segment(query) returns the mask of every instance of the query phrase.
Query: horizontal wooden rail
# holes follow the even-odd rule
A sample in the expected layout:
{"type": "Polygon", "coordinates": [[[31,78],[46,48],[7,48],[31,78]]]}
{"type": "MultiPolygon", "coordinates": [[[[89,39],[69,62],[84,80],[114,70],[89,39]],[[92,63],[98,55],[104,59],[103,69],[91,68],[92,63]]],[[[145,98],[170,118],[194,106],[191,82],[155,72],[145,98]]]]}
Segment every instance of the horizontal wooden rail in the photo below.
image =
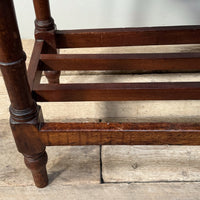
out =
{"type": "Polygon", "coordinates": [[[135,28],[125,28],[103,29],[77,30],[56,31],[56,42],[57,48],[67,48],[90,47],[100,47],[119,46],[123,46],[146,45],[157,45],[180,44],[200,44],[200,26],[199,25],[195,26],[184,26],[162,27],[157,27],[135,28]]]}
{"type": "Polygon", "coordinates": [[[45,54],[41,54],[40,58],[43,64],[40,70],[60,70],[58,71],[65,70],[134,70],[137,72],[200,72],[200,53],[151,53],[149,54],[70,54],[65,55],[45,54]]]}
{"type": "Polygon", "coordinates": [[[171,145],[200,145],[200,124],[174,123],[140,123],[136,124],[132,123],[45,123],[38,133],[42,141],[46,145],[107,145],[162,145],[166,144],[171,145]]]}
{"type": "Polygon", "coordinates": [[[178,82],[170,83],[160,82],[158,83],[101,83],[79,84],[56,84],[58,85],[40,84],[38,87],[34,88],[33,98],[37,101],[52,101],[56,102],[63,101],[119,101],[142,100],[200,100],[200,82],[178,82]]]}

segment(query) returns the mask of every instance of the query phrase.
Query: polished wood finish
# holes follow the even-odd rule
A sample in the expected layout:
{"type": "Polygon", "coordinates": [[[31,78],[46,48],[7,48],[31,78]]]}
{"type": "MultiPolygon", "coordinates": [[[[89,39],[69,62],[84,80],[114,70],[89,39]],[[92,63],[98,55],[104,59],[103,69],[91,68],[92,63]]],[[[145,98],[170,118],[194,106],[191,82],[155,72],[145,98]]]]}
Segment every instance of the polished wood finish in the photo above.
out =
{"type": "Polygon", "coordinates": [[[60,70],[58,71],[65,70],[129,70],[137,72],[137,73],[141,72],[149,72],[153,73],[158,72],[200,72],[200,53],[145,53],[141,54],[140,52],[136,54],[67,54],[61,55],[45,54],[41,54],[40,59],[42,63],[40,70],[60,70]]]}
{"type": "MultiPolygon", "coordinates": [[[[43,20],[43,24],[44,23],[49,20],[49,23],[53,21],[50,19],[52,19],[50,11],[49,1],[47,0],[33,0],[34,8],[35,8],[36,20],[39,21],[42,23],[43,20]]],[[[51,29],[49,24],[49,26],[45,26],[48,28],[44,30],[49,30],[54,29],[54,23],[51,23],[51,25],[53,25],[51,29]]],[[[41,28],[45,28],[44,25],[42,25],[41,28]]]]}
{"type": "Polygon", "coordinates": [[[167,145],[200,145],[200,127],[199,123],[194,124],[180,123],[66,123],[45,123],[41,128],[39,132],[40,137],[44,144],[49,146],[56,145],[167,145]]]}
{"type": "Polygon", "coordinates": [[[54,145],[161,145],[165,144],[172,145],[200,145],[200,127],[199,123],[89,123],[44,123],[41,107],[37,105],[36,101],[118,101],[141,100],[200,100],[200,82],[183,82],[133,83],[93,83],[59,84],[59,76],[61,70],[129,70],[142,73],[189,72],[200,72],[200,54],[191,52],[185,53],[129,54],[98,54],[59,55],[59,48],[98,47],[144,45],[193,44],[200,44],[200,26],[185,26],[145,28],[96,29],[92,30],[73,30],[57,31],[51,14],[48,0],[33,0],[36,14],[35,29],[35,43],[28,71],[27,74],[25,63],[26,56],[22,49],[21,41],[17,25],[14,8],[12,0],[2,0],[0,3],[0,66],[5,82],[11,102],[10,111],[10,123],[14,138],[18,149],[24,156],[24,160],[27,167],[31,170],[35,183],[37,187],[45,187],[48,183],[47,170],[46,172],[47,155],[44,147],[54,145]],[[44,70],[50,84],[41,84],[40,82],[42,72],[44,70]]]}
{"type": "Polygon", "coordinates": [[[26,162],[27,166],[31,169],[33,176],[35,180],[35,184],[39,187],[43,187],[47,185],[48,181],[46,170],[46,158],[42,157],[40,158],[42,165],[38,164],[38,158],[40,157],[41,153],[45,153],[45,145],[43,144],[38,136],[38,128],[43,120],[41,110],[39,106],[35,103],[31,96],[30,89],[28,83],[25,62],[25,53],[23,52],[19,33],[17,25],[13,2],[12,0],[2,0],[0,3],[0,65],[1,69],[5,82],[9,95],[11,103],[10,110],[11,117],[10,119],[10,123],[17,147],[19,151],[24,155],[26,162]]]}
{"type": "Polygon", "coordinates": [[[196,26],[184,26],[162,27],[155,27],[133,28],[125,28],[103,29],[76,30],[70,30],[56,31],[56,40],[57,48],[68,48],[91,47],[96,47],[125,46],[148,45],[157,45],[180,44],[200,44],[200,25],[196,26]]]}
{"type": "Polygon", "coordinates": [[[200,100],[200,82],[193,82],[189,83],[185,82],[175,82],[173,83],[159,82],[157,83],[101,83],[79,84],[63,84],[55,85],[51,86],[47,84],[42,84],[34,89],[34,99],[41,102],[45,101],[49,102],[74,101],[120,101],[143,100],[200,100]]]}
{"type": "Polygon", "coordinates": [[[24,161],[27,167],[31,170],[34,180],[35,183],[37,187],[42,188],[46,186],[48,182],[48,179],[46,167],[47,161],[48,159],[46,151],[45,150],[39,154],[33,155],[34,156],[24,155],[24,161]]]}

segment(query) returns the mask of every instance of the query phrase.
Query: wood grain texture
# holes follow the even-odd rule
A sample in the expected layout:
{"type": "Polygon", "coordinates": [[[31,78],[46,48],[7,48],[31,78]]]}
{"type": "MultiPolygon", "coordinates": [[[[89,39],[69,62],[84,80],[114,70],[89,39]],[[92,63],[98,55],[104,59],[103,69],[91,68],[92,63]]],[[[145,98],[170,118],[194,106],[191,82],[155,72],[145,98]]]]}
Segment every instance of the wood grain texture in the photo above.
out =
{"type": "Polygon", "coordinates": [[[146,45],[156,45],[179,44],[200,44],[200,26],[174,26],[170,27],[158,27],[136,28],[128,28],[106,29],[99,29],[77,30],[72,30],[56,31],[56,40],[57,48],[67,48],[90,47],[96,47],[123,46],[146,45]]]}
{"type": "Polygon", "coordinates": [[[200,126],[198,123],[194,124],[180,123],[129,123],[45,123],[39,132],[39,135],[44,144],[52,146],[53,145],[162,145],[166,144],[173,145],[200,145],[200,126]]]}
{"type": "Polygon", "coordinates": [[[42,63],[40,70],[60,70],[58,71],[65,70],[134,70],[138,72],[196,72],[200,71],[200,53],[152,53],[148,54],[67,54],[63,55],[45,54],[41,54],[40,59],[42,63]]]}
{"type": "Polygon", "coordinates": [[[163,82],[157,83],[102,83],[80,84],[63,84],[55,85],[41,84],[36,88],[34,88],[33,98],[37,101],[62,101],[119,101],[142,100],[200,100],[200,82],[177,82],[171,83],[163,82]]]}

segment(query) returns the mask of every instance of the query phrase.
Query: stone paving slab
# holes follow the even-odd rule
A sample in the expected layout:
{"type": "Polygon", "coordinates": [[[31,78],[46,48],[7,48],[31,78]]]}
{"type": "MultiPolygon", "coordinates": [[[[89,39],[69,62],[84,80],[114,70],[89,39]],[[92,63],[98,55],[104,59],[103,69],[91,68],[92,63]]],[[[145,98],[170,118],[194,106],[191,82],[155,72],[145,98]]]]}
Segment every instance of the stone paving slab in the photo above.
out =
{"type": "Polygon", "coordinates": [[[136,183],[132,184],[97,184],[65,186],[59,185],[50,186],[43,189],[38,189],[34,187],[0,187],[0,200],[52,200],[61,200],[65,199],[76,200],[86,200],[90,199],[105,200],[109,199],[110,200],[147,200],[145,199],[152,200],[199,200],[200,192],[200,183],[142,183],[136,183]]]}
{"type": "Polygon", "coordinates": [[[163,145],[165,146],[102,146],[102,171],[104,182],[114,183],[119,182],[143,182],[182,181],[200,181],[200,146],[169,146],[163,145]]]}

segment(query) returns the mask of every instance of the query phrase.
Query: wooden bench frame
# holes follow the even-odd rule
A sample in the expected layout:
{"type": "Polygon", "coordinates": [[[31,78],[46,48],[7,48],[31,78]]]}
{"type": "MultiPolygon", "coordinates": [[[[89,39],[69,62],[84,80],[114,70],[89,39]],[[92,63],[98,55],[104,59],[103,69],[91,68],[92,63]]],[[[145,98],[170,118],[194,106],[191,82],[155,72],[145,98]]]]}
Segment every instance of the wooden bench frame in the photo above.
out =
{"type": "Polygon", "coordinates": [[[200,145],[200,123],[44,123],[41,108],[35,102],[82,101],[108,101],[153,100],[200,100],[200,82],[148,83],[117,83],[73,84],[59,84],[59,76],[61,70],[134,70],[138,72],[200,72],[200,53],[173,53],[139,54],[112,54],[60,55],[58,51],[61,48],[98,47],[149,45],[188,44],[200,44],[200,26],[180,26],[170,27],[136,28],[103,29],[91,30],[76,30],[58,31],[51,16],[48,0],[33,0],[36,14],[35,29],[35,43],[32,56],[27,73],[25,63],[26,56],[22,49],[21,41],[16,20],[14,8],[12,0],[0,0],[0,65],[11,102],[10,111],[11,116],[10,121],[11,126],[18,150],[24,155],[25,163],[32,173],[35,183],[37,187],[44,187],[48,184],[48,180],[46,168],[47,158],[45,147],[55,145],[162,145],[166,144],[173,145],[200,145]],[[44,70],[50,84],[40,84],[42,71],[44,70]]]}

